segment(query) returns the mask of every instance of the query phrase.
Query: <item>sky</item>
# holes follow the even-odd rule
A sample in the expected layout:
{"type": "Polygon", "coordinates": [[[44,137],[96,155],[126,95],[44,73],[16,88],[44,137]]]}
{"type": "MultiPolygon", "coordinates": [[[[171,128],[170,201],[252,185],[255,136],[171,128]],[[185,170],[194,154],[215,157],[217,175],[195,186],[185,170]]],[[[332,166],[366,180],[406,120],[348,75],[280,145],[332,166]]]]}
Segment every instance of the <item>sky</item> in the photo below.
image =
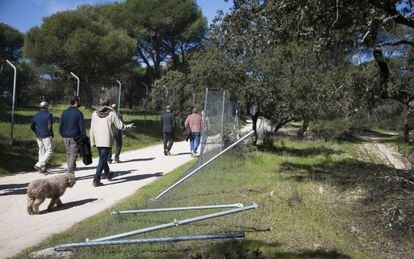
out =
{"type": "MultiPolygon", "coordinates": [[[[8,24],[22,32],[25,32],[34,26],[40,26],[42,23],[42,18],[49,16],[56,12],[71,9],[75,9],[78,5],[89,4],[93,5],[96,4],[101,4],[115,2],[110,0],[0,0],[0,22],[8,24]]],[[[225,2],[224,0],[196,0],[203,13],[207,18],[210,24],[218,10],[228,11],[232,5],[232,1],[225,2]]]]}

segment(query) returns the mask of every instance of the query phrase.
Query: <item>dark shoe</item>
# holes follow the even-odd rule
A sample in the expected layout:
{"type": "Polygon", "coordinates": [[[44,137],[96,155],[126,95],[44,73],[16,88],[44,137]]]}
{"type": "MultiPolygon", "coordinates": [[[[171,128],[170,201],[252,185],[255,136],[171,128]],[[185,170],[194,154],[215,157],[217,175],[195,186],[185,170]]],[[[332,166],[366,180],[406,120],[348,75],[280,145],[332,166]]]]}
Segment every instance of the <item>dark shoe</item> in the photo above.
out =
{"type": "Polygon", "coordinates": [[[166,151],[164,151],[164,155],[167,156],[168,154],[168,152],[166,151]]]}
{"type": "Polygon", "coordinates": [[[114,159],[113,163],[115,164],[120,163],[122,162],[118,159],[114,159]]]}
{"type": "Polygon", "coordinates": [[[108,181],[112,181],[114,174],[112,171],[108,173],[110,174],[107,175],[107,179],[108,181]]]}
{"type": "Polygon", "coordinates": [[[94,179],[93,184],[94,187],[99,187],[105,185],[99,181],[95,181],[94,179]]]}

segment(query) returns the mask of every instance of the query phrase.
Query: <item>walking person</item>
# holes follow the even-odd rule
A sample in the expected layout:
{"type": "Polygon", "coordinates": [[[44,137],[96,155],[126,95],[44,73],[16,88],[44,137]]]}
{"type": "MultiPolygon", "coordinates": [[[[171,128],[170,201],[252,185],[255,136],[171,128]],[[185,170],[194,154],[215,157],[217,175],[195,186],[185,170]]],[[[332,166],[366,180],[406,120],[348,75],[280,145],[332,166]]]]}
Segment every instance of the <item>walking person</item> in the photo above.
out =
{"type": "Polygon", "coordinates": [[[93,180],[93,186],[98,187],[104,185],[101,182],[101,175],[103,171],[109,181],[111,181],[113,177],[113,172],[110,171],[108,164],[108,156],[110,155],[112,144],[113,146],[115,131],[116,129],[121,130],[128,128],[132,128],[135,124],[124,124],[120,119],[116,113],[109,105],[109,100],[106,98],[101,98],[100,103],[101,106],[95,111],[93,112],[92,117],[90,131],[90,135],[91,145],[98,148],[99,158],[98,167],[97,165],[95,176],[93,180]]]}
{"type": "Polygon", "coordinates": [[[71,106],[65,110],[62,114],[60,121],[59,128],[59,132],[62,137],[66,151],[67,155],[67,164],[68,172],[74,174],[76,169],[76,161],[78,154],[79,146],[76,140],[82,137],[86,137],[86,131],[83,113],[78,109],[81,105],[81,100],[79,96],[74,96],[70,102],[71,106]]]}
{"type": "Polygon", "coordinates": [[[161,126],[161,129],[163,133],[163,137],[164,155],[171,155],[170,151],[172,147],[174,142],[175,132],[176,123],[175,120],[175,116],[171,111],[171,110],[170,106],[166,106],[166,109],[161,116],[160,122],[161,126]]]}
{"type": "MultiPolygon", "coordinates": [[[[115,148],[115,152],[114,159],[112,159],[112,147],[110,154],[108,158],[108,163],[121,163],[120,158],[121,148],[122,150],[124,132],[123,130],[115,129],[114,130],[114,134],[115,148]]],[[[117,110],[117,103],[116,105],[115,103],[111,105],[112,108],[117,115],[119,119],[123,122],[124,122],[123,119],[122,114],[118,113],[117,110]]]]}
{"type": "Polygon", "coordinates": [[[190,148],[191,156],[194,157],[196,156],[197,150],[200,143],[200,139],[202,127],[202,117],[197,112],[197,108],[193,108],[192,113],[188,115],[185,121],[185,127],[189,127],[191,131],[190,140],[190,148]]]}
{"type": "Polygon", "coordinates": [[[31,130],[35,133],[38,146],[39,149],[38,154],[38,162],[33,167],[40,173],[47,174],[46,164],[50,159],[53,153],[52,141],[54,136],[53,131],[53,119],[52,115],[48,110],[49,104],[43,100],[40,104],[40,111],[34,115],[32,119],[31,126],[31,130]]]}

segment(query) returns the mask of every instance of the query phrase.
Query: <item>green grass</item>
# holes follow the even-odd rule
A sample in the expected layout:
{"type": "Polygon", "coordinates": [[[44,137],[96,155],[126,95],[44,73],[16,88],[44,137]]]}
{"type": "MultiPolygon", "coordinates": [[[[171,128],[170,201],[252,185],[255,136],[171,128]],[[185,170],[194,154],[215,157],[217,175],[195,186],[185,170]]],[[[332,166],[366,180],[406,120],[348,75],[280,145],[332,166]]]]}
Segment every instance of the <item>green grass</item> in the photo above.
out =
{"type": "MultiPolygon", "coordinates": [[[[152,197],[176,180],[191,164],[186,165],[162,177],[154,183],[139,190],[131,197],[113,206],[114,210],[141,208],[149,206],[175,206],[243,202],[246,206],[257,201],[259,209],[229,216],[140,235],[135,238],[190,235],[245,231],[246,238],[239,240],[199,241],[164,244],[115,246],[101,248],[80,248],[74,250],[73,258],[220,258],[290,258],[303,257],[326,258],[363,258],[408,257],[414,253],[413,230],[409,227],[413,222],[413,189],[409,186],[400,186],[385,177],[403,174],[382,164],[364,151],[359,143],[343,141],[341,143],[300,141],[280,138],[274,146],[261,147],[255,152],[249,151],[243,155],[240,149],[222,158],[175,189],[159,202],[147,204],[148,198],[152,197]],[[406,215],[405,220],[394,219],[387,209],[394,205],[406,215]]],[[[51,237],[37,246],[31,248],[16,256],[21,259],[33,251],[67,242],[78,242],[88,238],[96,238],[196,216],[210,212],[186,212],[143,215],[111,215],[109,209],[77,224],[69,230],[51,237]]]]}
{"type": "MultiPolygon", "coordinates": [[[[34,171],[33,167],[37,160],[37,154],[38,150],[34,134],[30,129],[30,123],[31,119],[38,109],[32,108],[18,108],[15,113],[14,140],[14,144],[11,148],[9,145],[10,127],[10,112],[4,108],[0,108],[0,176],[27,171],[34,171]]],[[[130,110],[122,110],[125,121],[134,122],[137,127],[136,129],[128,131],[123,143],[123,151],[137,149],[155,144],[159,144],[162,138],[159,127],[159,116],[152,114],[146,116],[147,121],[145,126],[143,113],[130,110]]],[[[58,129],[58,120],[62,113],[67,107],[66,105],[51,106],[50,111],[55,118],[54,129],[55,136],[54,141],[54,153],[49,164],[56,167],[66,161],[65,150],[58,129]]],[[[91,110],[83,108],[79,109],[83,112],[86,121],[88,136],[91,116],[91,110]]]]}

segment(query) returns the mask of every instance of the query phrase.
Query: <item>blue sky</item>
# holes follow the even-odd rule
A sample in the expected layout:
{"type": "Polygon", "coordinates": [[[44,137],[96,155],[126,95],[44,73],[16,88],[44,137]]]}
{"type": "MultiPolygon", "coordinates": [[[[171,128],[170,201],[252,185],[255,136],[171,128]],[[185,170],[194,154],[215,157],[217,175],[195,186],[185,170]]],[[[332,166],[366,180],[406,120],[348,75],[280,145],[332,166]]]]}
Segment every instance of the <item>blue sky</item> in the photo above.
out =
{"type": "MultiPolygon", "coordinates": [[[[43,17],[47,17],[56,12],[71,9],[75,9],[78,5],[89,4],[100,4],[114,2],[110,0],[0,0],[0,21],[18,29],[20,32],[25,32],[32,27],[37,25],[41,25],[43,17]]],[[[201,7],[203,14],[208,18],[209,24],[216,14],[218,10],[228,11],[232,5],[232,1],[226,2],[223,0],[197,0],[198,5],[201,7]]]]}

